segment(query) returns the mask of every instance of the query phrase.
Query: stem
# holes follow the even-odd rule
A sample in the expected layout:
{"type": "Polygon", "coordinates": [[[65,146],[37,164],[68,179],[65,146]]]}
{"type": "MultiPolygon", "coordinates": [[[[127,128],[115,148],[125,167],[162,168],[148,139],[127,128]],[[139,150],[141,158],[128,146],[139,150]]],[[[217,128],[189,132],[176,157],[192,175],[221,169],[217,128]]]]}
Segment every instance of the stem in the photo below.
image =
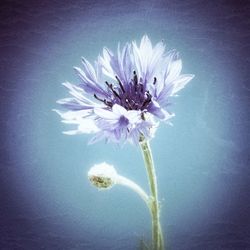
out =
{"type": "Polygon", "coordinates": [[[142,138],[140,141],[141,150],[143,155],[145,165],[147,172],[151,195],[152,197],[150,209],[151,210],[152,226],[152,232],[153,250],[163,250],[164,248],[164,244],[162,232],[160,222],[160,212],[158,198],[157,181],[156,177],[154,164],[152,154],[150,147],[149,142],[142,138]]]}
{"type": "Polygon", "coordinates": [[[142,188],[134,182],[125,177],[118,175],[116,178],[116,183],[122,185],[129,187],[131,189],[137,193],[145,202],[150,209],[150,205],[149,200],[150,200],[148,196],[142,188]]]}

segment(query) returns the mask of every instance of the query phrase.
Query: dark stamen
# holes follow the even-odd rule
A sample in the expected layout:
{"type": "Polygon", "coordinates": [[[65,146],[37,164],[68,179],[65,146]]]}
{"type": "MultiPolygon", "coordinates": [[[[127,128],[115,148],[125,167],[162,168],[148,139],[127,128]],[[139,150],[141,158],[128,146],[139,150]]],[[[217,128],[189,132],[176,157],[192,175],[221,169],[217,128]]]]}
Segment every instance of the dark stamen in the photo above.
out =
{"type": "Polygon", "coordinates": [[[146,107],[146,105],[150,103],[152,98],[151,94],[147,91],[146,94],[147,96],[141,107],[141,108],[146,107]]]}
{"type": "Polygon", "coordinates": [[[141,108],[145,108],[147,105],[148,104],[150,103],[150,100],[145,100],[144,103],[143,103],[141,108]]]}
{"type": "Polygon", "coordinates": [[[134,77],[133,76],[134,89],[136,93],[138,89],[138,78],[136,72],[137,71],[133,71],[134,77]]]}
{"type": "Polygon", "coordinates": [[[110,88],[114,95],[120,99],[121,99],[121,98],[118,93],[114,90],[113,85],[108,83],[109,82],[105,81],[106,85],[110,88]]]}
{"type": "Polygon", "coordinates": [[[121,89],[124,94],[125,92],[125,90],[119,78],[117,77],[119,76],[115,76],[121,89]]]}
{"type": "Polygon", "coordinates": [[[108,106],[112,108],[113,105],[112,102],[108,101],[105,99],[104,98],[104,103],[108,106]]]}
{"type": "Polygon", "coordinates": [[[97,96],[98,95],[94,94],[94,97],[98,100],[102,102],[106,105],[110,107],[114,106],[113,105],[112,102],[105,100],[107,99],[102,99],[97,96]]]}
{"type": "Polygon", "coordinates": [[[137,71],[133,71],[134,77],[134,79],[133,79],[136,86],[138,83],[138,78],[136,72],[137,71]]]}
{"type": "Polygon", "coordinates": [[[158,78],[154,77],[153,85],[155,85],[157,80],[157,79],[158,78]]]}
{"type": "Polygon", "coordinates": [[[100,98],[95,94],[94,93],[94,97],[98,100],[102,102],[104,102],[104,100],[100,98]]]}

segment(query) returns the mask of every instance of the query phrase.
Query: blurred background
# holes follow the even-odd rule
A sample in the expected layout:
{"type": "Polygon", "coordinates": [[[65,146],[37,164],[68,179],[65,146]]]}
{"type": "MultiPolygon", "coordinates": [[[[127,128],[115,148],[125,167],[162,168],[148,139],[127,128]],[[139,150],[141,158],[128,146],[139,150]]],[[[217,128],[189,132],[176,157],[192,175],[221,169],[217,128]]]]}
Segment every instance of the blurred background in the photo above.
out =
{"type": "Polygon", "coordinates": [[[167,45],[167,49],[178,49],[183,61],[183,72],[197,75],[173,101],[171,109],[176,115],[172,120],[174,126],[161,125],[151,143],[157,171],[162,209],[161,217],[167,244],[174,250],[230,250],[250,249],[250,225],[249,110],[250,87],[249,83],[250,43],[250,2],[225,0],[209,1],[198,0],[154,1],[131,0],[83,1],[27,1],[2,0],[0,6],[0,101],[1,105],[0,158],[0,249],[113,249],[130,250],[137,248],[141,239],[149,241],[151,237],[150,216],[144,204],[135,194],[123,187],[117,187],[105,192],[97,191],[87,180],[87,172],[93,164],[105,161],[114,165],[119,173],[135,181],[147,190],[147,179],[139,148],[129,145],[121,147],[103,142],[88,146],[90,135],[67,136],[60,133],[71,128],[61,123],[58,115],[50,110],[57,107],[56,100],[69,95],[61,83],[66,81],[78,83],[72,66],[80,66],[81,55],[93,63],[104,46],[116,51],[118,41],[123,43],[133,40],[139,41],[147,33],[154,44],[163,39],[167,45]]]}

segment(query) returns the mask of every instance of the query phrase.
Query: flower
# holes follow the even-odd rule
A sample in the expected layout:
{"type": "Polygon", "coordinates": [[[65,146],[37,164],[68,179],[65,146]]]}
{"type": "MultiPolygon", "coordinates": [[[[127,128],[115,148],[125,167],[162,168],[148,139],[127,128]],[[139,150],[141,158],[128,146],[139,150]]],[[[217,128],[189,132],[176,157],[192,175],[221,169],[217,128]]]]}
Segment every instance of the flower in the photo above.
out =
{"type": "Polygon", "coordinates": [[[153,137],[159,121],[164,121],[169,122],[169,119],[175,115],[168,110],[170,103],[170,97],[175,96],[177,92],[183,88],[194,76],[190,74],[180,74],[182,67],[182,62],[177,52],[173,50],[166,53],[164,42],[159,42],[153,47],[148,36],[144,35],[139,46],[136,42],[128,43],[121,49],[119,44],[116,55],[108,49],[104,47],[102,55],[99,55],[94,67],[84,58],[82,59],[83,69],[75,67],[76,72],[79,76],[80,82],[77,86],[67,82],[62,84],[69,90],[72,97],[59,100],[58,103],[69,111],[63,111],[55,110],[62,118],[64,123],[75,124],[78,129],[64,132],[69,135],[87,133],[92,133],[96,135],[89,141],[92,143],[102,139],[115,142],[124,142],[129,141],[133,143],[138,143],[141,136],[149,139],[153,137]]]}
{"type": "Polygon", "coordinates": [[[88,177],[91,183],[95,186],[100,189],[106,189],[111,188],[115,183],[116,185],[116,180],[118,175],[115,169],[112,165],[106,164],[108,163],[102,162],[104,163],[97,164],[92,167],[89,171],[88,173],[88,177]]]}
{"type": "Polygon", "coordinates": [[[117,184],[125,186],[131,189],[137,193],[147,204],[148,206],[149,199],[148,195],[145,192],[141,187],[134,182],[127,178],[123,176],[119,175],[113,166],[106,163],[106,162],[102,162],[104,163],[96,164],[92,167],[90,169],[88,172],[88,178],[92,184],[94,186],[101,190],[104,190],[112,188],[115,184],[117,184]]]}

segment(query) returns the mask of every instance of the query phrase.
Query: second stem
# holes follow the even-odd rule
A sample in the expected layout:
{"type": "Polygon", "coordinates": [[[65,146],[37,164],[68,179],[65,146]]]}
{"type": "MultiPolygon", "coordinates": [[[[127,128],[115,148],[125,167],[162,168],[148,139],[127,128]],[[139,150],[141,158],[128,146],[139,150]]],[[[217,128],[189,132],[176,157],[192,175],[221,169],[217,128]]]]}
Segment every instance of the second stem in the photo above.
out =
{"type": "Polygon", "coordinates": [[[141,149],[143,156],[147,172],[151,195],[152,200],[150,205],[152,221],[152,231],[153,249],[156,250],[163,250],[164,248],[164,244],[162,232],[160,222],[160,212],[158,198],[157,182],[154,165],[152,154],[150,147],[149,142],[143,138],[142,138],[140,142],[141,149]]]}

